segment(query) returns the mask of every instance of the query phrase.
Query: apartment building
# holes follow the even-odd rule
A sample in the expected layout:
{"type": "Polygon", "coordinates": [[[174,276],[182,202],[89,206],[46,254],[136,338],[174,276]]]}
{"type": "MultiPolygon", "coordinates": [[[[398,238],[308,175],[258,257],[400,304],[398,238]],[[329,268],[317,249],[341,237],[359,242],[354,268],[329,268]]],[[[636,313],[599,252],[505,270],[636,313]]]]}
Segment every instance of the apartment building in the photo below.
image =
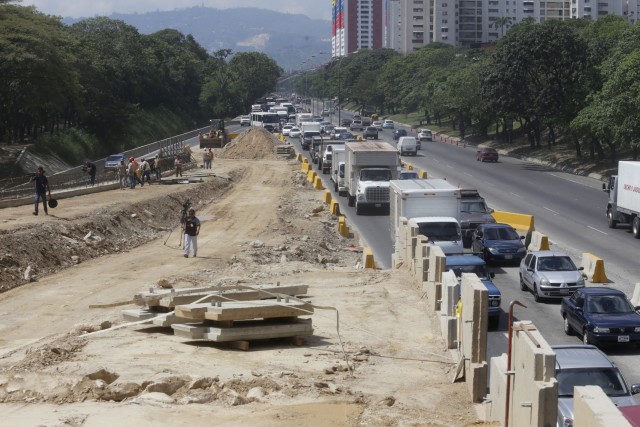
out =
{"type": "Polygon", "coordinates": [[[362,49],[379,49],[383,47],[383,35],[385,31],[385,15],[383,5],[383,0],[332,0],[332,57],[344,56],[362,49]]]}
{"type": "Polygon", "coordinates": [[[496,41],[504,35],[510,26],[530,17],[536,22],[543,22],[550,19],[595,19],[610,14],[623,16],[633,23],[638,22],[640,11],[640,0],[385,0],[384,10],[387,16],[385,18],[384,45],[401,53],[408,53],[432,42],[441,42],[464,47],[468,47],[496,41]]]}

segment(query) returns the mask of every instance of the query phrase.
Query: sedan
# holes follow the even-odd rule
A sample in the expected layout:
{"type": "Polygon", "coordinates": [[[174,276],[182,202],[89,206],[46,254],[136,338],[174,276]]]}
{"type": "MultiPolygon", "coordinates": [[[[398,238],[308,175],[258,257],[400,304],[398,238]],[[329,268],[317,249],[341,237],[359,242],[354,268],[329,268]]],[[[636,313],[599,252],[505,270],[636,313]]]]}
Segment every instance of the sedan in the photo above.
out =
{"type": "Polygon", "coordinates": [[[519,273],[521,290],[526,291],[531,290],[534,296],[535,301],[539,302],[544,298],[560,298],[570,295],[578,289],[585,287],[585,281],[582,273],[583,267],[578,268],[567,254],[561,252],[551,251],[535,251],[527,254],[520,263],[519,273]]]}
{"type": "Polygon", "coordinates": [[[403,136],[407,136],[407,131],[404,129],[395,129],[393,133],[393,140],[399,140],[399,138],[403,136]]]}
{"type": "Polygon", "coordinates": [[[476,160],[482,162],[486,161],[497,162],[499,157],[498,152],[494,148],[486,147],[478,147],[476,154],[476,160]]]}
{"type": "Polygon", "coordinates": [[[388,120],[384,120],[383,125],[382,124],[383,129],[394,129],[395,127],[393,120],[386,119],[388,120]]]}
{"type": "Polygon", "coordinates": [[[374,121],[372,124],[372,126],[376,127],[379,131],[382,131],[383,129],[383,122],[379,121],[374,121]]]}
{"type": "Polygon", "coordinates": [[[426,141],[424,142],[432,141],[432,134],[431,130],[427,129],[421,129],[419,133],[418,134],[418,139],[421,141],[426,141]]]}
{"type": "Polygon", "coordinates": [[[363,138],[366,139],[372,138],[374,139],[378,139],[378,130],[375,126],[369,126],[364,130],[363,134],[363,138]]]}
{"type": "Polygon", "coordinates": [[[351,140],[355,140],[355,136],[350,132],[344,132],[337,135],[337,139],[342,140],[347,140],[345,141],[351,140]]]}
{"type": "Polygon", "coordinates": [[[600,287],[590,287],[577,290],[572,296],[563,298],[561,305],[561,314],[564,320],[564,330],[567,335],[571,335],[575,332],[582,335],[584,343],[596,345],[611,343],[619,343],[629,345],[636,345],[640,343],[640,315],[636,312],[640,307],[634,307],[623,292],[615,289],[600,287]]]}
{"type": "Polygon", "coordinates": [[[282,134],[285,136],[289,136],[290,134],[290,130],[294,127],[291,125],[284,125],[282,129],[282,134]]]}
{"type": "Polygon", "coordinates": [[[299,128],[295,127],[292,127],[289,131],[289,136],[293,138],[298,138],[301,136],[301,132],[299,128]]]}
{"type": "Polygon", "coordinates": [[[523,243],[524,236],[520,236],[513,227],[507,224],[497,223],[491,223],[489,224],[480,224],[472,234],[472,250],[477,253],[488,263],[494,261],[516,261],[518,264],[526,254],[526,249],[523,243]]]}

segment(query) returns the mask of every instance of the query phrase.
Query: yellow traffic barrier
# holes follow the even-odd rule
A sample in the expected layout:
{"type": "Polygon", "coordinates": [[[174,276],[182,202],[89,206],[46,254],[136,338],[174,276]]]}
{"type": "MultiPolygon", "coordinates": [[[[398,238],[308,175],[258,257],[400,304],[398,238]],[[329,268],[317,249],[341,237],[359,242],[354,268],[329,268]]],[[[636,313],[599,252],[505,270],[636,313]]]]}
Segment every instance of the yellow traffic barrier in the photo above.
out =
{"type": "Polygon", "coordinates": [[[313,185],[315,189],[323,190],[324,188],[323,186],[321,177],[317,176],[314,177],[313,185]]]}
{"type": "Polygon", "coordinates": [[[407,163],[406,165],[406,169],[412,171],[413,169],[413,165],[411,163],[407,163]]]}
{"type": "Polygon", "coordinates": [[[334,199],[332,199],[330,203],[330,212],[332,215],[339,216],[340,214],[340,210],[338,201],[334,199]]]}
{"type": "Polygon", "coordinates": [[[372,251],[370,247],[364,247],[363,250],[363,265],[365,269],[376,269],[373,252],[372,251]]]}
{"type": "Polygon", "coordinates": [[[427,179],[427,173],[426,171],[421,169],[419,172],[419,178],[423,179],[427,179]]]}
{"type": "Polygon", "coordinates": [[[280,134],[280,138],[279,136],[280,141],[284,142],[285,140],[285,138],[283,134],[280,134]]]}
{"type": "Polygon", "coordinates": [[[608,283],[609,281],[605,273],[604,262],[602,259],[590,253],[583,253],[581,265],[584,269],[583,272],[592,283],[608,283]]]}
{"type": "Polygon", "coordinates": [[[495,211],[491,214],[498,223],[504,223],[508,224],[512,226],[517,230],[529,232],[534,230],[534,217],[530,215],[500,211],[495,211]]]}
{"type": "Polygon", "coordinates": [[[307,181],[313,184],[317,175],[310,167],[307,173],[307,181]]]}
{"type": "Polygon", "coordinates": [[[302,154],[298,153],[297,156],[297,160],[301,162],[303,161],[303,159],[302,154]]]}
{"type": "Polygon", "coordinates": [[[535,251],[550,250],[550,244],[547,236],[534,230],[531,234],[531,240],[527,248],[530,251],[535,251]]]}
{"type": "Polygon", "coordinates": [[[309,164],[305,162],[301,164],[301,171],[304,172],[309,172],[309,171],[311,168],[309,164]]]}
{"type": "Polygon", "coordinates": [[[339,218],[338,225],[338,229],[341,236],[348,238],[349,236],[349,231],[348,227],[346,223],[346,217],[344,216],[340,216],[339,218]]]}
{"type": "Polygon", "coordinates": [[[308,164],[309,162],[308,158],[304,157],[302,162],[308,164]]]}
{"type": "Polygon", "coordinates": [[[332,198],[331,191],[327,189],[324,192],[324,203],[330,204],[332,200],[332,198]]]}

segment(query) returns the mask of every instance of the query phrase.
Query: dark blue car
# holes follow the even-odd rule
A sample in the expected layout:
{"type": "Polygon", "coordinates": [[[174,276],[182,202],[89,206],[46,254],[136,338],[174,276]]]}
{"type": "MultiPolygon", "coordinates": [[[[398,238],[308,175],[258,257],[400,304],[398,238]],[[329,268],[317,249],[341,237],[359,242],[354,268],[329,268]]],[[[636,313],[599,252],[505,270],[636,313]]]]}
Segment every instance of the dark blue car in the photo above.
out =
{"type": "Polygon", "coordinates": [[[513,227],[507,224],[497,223],[489,223],[487,224],[480,224],[472,234],[472,248],[473,252],[478,254],[489,263],[495,261],[507,261],[519,264],[521,260],[526,254],[526,249],[523,243],[524,236],[519,235],[513,227]]]}
{"type": "Polygon", "coordinates": [[[640,315],[636,311],[639,307],[633,307],[623,292],[615,289],[600,287],[590,287],[577,289],[570,297],[564,297],[561,304],[561,314],[564,320],[564,331],[568,336],[576,332],[583,336],[583,343],[595,345],[608,344],[640,345],[640,315]]]}

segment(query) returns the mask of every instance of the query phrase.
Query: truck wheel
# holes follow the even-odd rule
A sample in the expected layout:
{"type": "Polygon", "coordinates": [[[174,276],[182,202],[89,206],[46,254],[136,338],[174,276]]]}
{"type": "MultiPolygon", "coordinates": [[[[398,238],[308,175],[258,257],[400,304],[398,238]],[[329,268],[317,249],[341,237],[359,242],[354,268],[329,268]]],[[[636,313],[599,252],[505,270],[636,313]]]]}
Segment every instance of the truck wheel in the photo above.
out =
{"type": "Polygon", "coordinates": [[[636,239],[640,239],[640,217],[636,216],[633,221],[632,224],[632,228],[633,234],[636,239]]]}
{"type": "Polygon", "coordinates": [[[573,335],[573,330],[569,323],[568,316],[565,315],[564,318],[564,331],[566,335],[573,335]]]}
{"type": "Polygon", "coordinates": [[[349,207],[353,207],[355,204],[355,196],[348,195],[348,205],[349,207]]]}
{"type": "Polygon", "coordinates": [[[500,318],[499,314],[498,316],[493,316],[489,317],[488,322],[488,328],[491,330],[497,330],[499,326],[500,318]]]}
{"type": "Polygon", "coordinates": [[[355,205],[356,215],[361,215],[362,213],[362,208],[360,204],[356,203],[355,205]]]}
{"type": "Polygon", "coordinates": [[[609,228],[616,228],[618,221],[614,220],[613,215],[612,209],[610,207],[607,211],[607,215],[608,223],[609,228]]]}
{"type": "Polygon", "coordinates": [[[337,183],[334,183],[334,191],[337,192],[338,192],[338,187],[337,183]]]}

